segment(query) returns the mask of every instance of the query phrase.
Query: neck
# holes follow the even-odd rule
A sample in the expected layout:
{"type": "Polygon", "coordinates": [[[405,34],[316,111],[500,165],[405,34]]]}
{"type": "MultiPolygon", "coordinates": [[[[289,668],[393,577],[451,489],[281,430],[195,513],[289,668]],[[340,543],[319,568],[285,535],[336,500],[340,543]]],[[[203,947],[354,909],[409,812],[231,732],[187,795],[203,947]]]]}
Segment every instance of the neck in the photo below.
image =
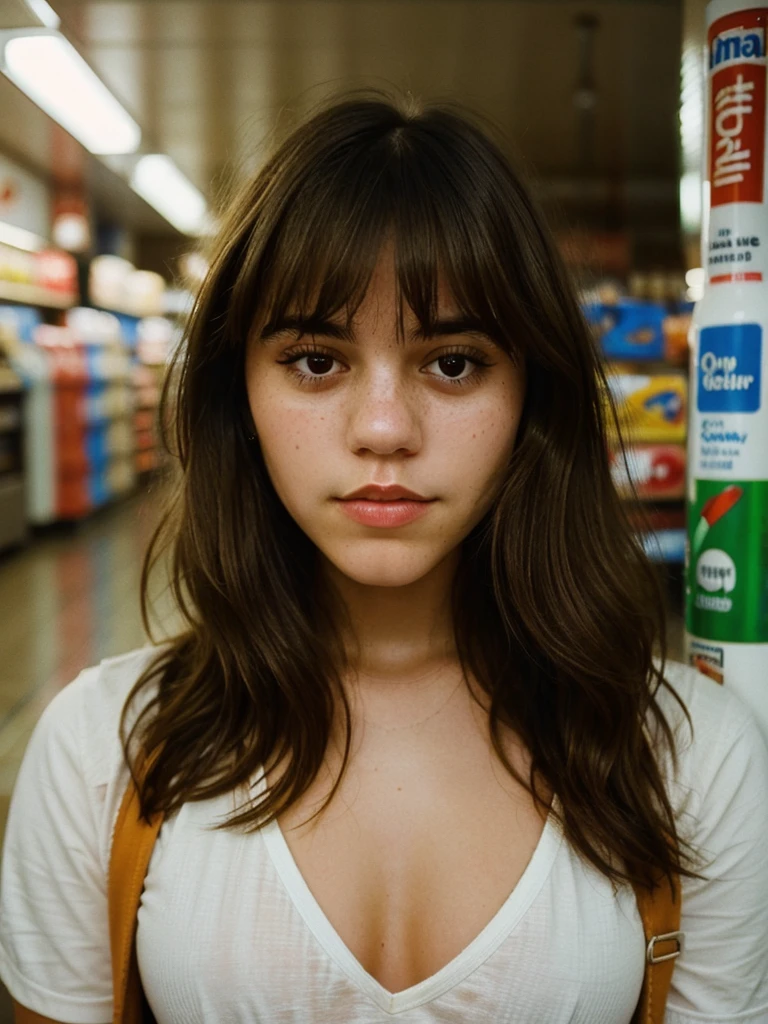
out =
{"type": "Polygon", "coordinates": [[[451,587],[458,559],[457,550],[415,582],[397,586],[373,586],[351,579],[328,562],[323,567],[325,580],[345,612],[342,634],[348,673],[362,684],[377,688],[401,685],[405,682],[418,683],[457,663],[451,605],[451,587]]]}

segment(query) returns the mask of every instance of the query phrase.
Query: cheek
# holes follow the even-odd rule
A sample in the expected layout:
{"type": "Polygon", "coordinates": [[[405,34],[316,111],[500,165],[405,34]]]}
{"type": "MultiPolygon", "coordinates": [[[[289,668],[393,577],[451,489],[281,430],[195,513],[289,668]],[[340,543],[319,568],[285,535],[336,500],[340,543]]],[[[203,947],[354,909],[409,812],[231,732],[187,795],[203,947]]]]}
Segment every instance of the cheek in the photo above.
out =
{"type": "Polygon", "coordinates": [[[506,467],[514,447],[522,411],[522,389],[513,381],[484,398],[480,403],[445,424],[445,445],[446,455],[451,462],[460,462],[464,473],[481,484],[483,479],[506,467]]]}
{"type": "Polygon", "coordinates": [[[286,505],[293,506],[313,491],[313,483],[323,474],[327,474],[327,461],[330,449],[330,440],[323,431],[328,419],[324,416],[318,416],[296,407],[269,388],[248,387],[249,404],[265,466],[278,494],[286,505]]]}

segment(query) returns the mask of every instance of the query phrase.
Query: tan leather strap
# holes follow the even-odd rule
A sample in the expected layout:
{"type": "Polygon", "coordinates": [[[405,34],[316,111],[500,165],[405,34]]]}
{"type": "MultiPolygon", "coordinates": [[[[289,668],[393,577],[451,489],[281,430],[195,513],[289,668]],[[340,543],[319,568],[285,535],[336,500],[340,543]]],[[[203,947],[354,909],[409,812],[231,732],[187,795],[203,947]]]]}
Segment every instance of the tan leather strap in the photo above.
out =
{"type": "Polygon", "coordinates": [[[116,820],[111,849],[108,883],[108,910],[113,982],[113,1024],[145,1024],[153,1019],[146,1006],[137,963],[135,940],[138,910],[145,877],[156,838],[162,822],[162,814],[155,815],[150,824],[140,818],[138,793],[132,779],[124,794],[116,820]]]}
{"type": "MultiPolygon", "coordinates": [[[[112,843],[108,887],[110,938],[112,958],[114,1004],[113,1024],[145,1024],[153,1019],[146,1005],[136,958],[135,939],[138,910],[145,877],[154,844],[162,822],[162,814],[155,815],[150,824],[140,818],[138,795],[132,779],[125,792],[117,818],[112,843]]],[[[663,1024],[667,997],[676,960],[675,953],[682,949],[682,936],[679,930],[681,906],[679,881],[675,879],[678,896],[675,901],[667,879],[663,879],[653,894],[639,887],[634,887],[646,939],[646,959],[643,986],[632,1024],[663,1024]],[[676,938],[661,938],[675,932],[676,938]]]]}
{"type": "Polygon", "coordinates": [[[679,931],[681,915],[681,897],[679,879],[676,875],[675,880],[676,900],[667,878],[662,879],[659,886],[652,894],[640,887],[634,887],[638,906],[643,923],[646,942],[646,954],[645,971],[640,1000],[631,1024],[663,1024],[666,1004],[677,956],[683,947],[683,934],[679,931]]]}

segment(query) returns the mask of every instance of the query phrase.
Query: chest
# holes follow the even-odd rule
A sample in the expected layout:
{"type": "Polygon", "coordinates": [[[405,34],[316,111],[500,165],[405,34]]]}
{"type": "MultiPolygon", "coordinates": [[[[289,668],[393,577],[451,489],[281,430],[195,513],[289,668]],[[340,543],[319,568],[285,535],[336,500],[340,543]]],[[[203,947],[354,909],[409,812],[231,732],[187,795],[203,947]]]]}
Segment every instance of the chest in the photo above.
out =
{"type": "MultiPolygon", "coordinates": [[[[615,896],[608,881],[575,854],[548,821],[531,859],[493,919],[448,963],[434,964],[438,971],[403,989],[417,974],[384,985],[361,961],[351,931],[342,937],[313,896],[276,822],[252,834],[211,829],[233,808],[228,796],[213,800],[187,804],[161,830],[151,862],[139,912],[137,947],[141,976],[158,1024],[206,1024],[210,1021],[281,1021],[288,1024],[353,1020],[358,1024],[376,1024],[401,1016],[412,1024],[490,1020],[498,1024],[628,1024],[636,1004],[643,975],[644,936],[631,890],[615,896]]],[[[482,880],[483,870],[469,866],[469,889],[482,880]]],[[[431,901],[422,901],[427,918],[435,911],[431,901]]],[[[359,885],[355,877],[345,886],[351,891],[359,885]]]]}
{"type": "MultiPolygon", "coordinates": [[[[510,776],[493,750],[481,719],[465,710],[436,723],[421,737],[410,731],[371,732],[357,747],[337,791],[319,817],[310,820],[328,795],[334,772],[319,778],[302,799],[278,819],[277,827],[297,870],[329,924],[358,963],[388,992],[396,993],[421,983],[448,965],[484,931],[517,886],[541,839],[546,813],[536,810],[528,793],[510,776]]],[[[525,778],[529,766],[513,736],[505,735],[505,753],[525,778]]]]}

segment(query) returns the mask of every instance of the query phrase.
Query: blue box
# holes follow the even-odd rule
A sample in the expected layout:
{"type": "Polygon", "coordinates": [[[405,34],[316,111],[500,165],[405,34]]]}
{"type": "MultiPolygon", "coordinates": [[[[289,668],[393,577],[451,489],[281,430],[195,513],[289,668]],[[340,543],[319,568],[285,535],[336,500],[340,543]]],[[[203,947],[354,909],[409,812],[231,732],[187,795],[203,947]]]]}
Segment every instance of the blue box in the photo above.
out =
{"type": "Polygon", "coordinates": [[[19,305],[4,305],[0,306],[0,321],[9,322],[15,329],[21,341],[27,343],[33,343],[36,327],[43,322],[43,316],[38,308],[19,305]]]}
{"type": "Polygon", "coordinates": [[[617,304],[603,304],[599,307],[588,307],[584,310],[587,320],[594,326],[604,357],[608,359],[639,361],[655,361],[664,359],[664,346],[663,323],[668,313],[663,305],[623,297],[617,304]]]}

